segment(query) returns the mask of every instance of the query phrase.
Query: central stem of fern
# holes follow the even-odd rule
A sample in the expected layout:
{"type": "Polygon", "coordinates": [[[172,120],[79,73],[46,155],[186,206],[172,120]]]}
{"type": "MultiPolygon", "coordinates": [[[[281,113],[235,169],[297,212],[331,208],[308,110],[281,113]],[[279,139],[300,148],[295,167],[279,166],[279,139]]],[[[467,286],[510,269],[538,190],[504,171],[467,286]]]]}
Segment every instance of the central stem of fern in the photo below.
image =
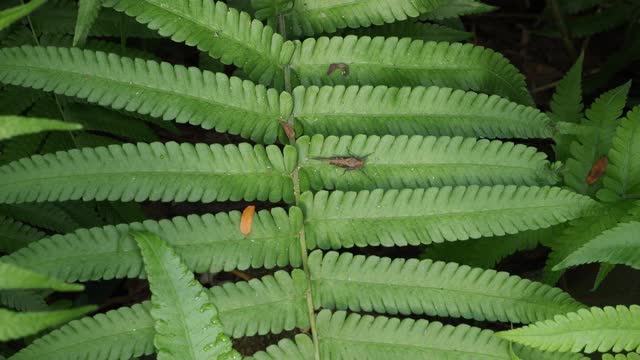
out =
{"type": "MultiPolygon", "coordinates": [[[[304,226],[302,226],[298,234],[303,268],[307,282],[305,294],[309,319],[309,324],[314,346],[314,356],[315,360],[320,360],[320,355],[319,342],[316,325],[315,312],[315,307],[313,302],[311,277],[308,262],[308,254],[304,226]]],[[[300,167],[299,164],[291,174],[294,191],[296,206],[300,205],[301,190],[299,176],[300,167]]],[[[284,75],[284,91],[292,93],[291,74],[291,69],[289,64],[285,64],[283,69],[284,75]]],[[[278,25],[280,33],[286,42],[287,36],[286,27],[284,14],[278,14],[278,25]]],[[[295,129],[295,118],[293,112],[286,121],[290,129],[295,129]]],[[[296,137],[294,132],[288,132],[288,138],[291,146],[296,146],[296,137]]]]}

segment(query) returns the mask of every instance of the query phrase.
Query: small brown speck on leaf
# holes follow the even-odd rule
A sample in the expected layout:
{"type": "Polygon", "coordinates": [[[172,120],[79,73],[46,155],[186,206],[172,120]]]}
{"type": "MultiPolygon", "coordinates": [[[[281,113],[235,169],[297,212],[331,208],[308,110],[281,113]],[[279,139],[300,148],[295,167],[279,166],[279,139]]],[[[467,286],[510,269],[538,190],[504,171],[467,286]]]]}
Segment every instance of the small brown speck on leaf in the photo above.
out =
{"type": "Polygon", "coordinates": [[[281,126],[285,132],[286,136],[290,139],[291,139],[295,138],[296,134],[294,129],[288,123],[284,121],[281,121],[280,124],[281,126]]]}
{"type": "Polygon", "coordinates": [[[594,163],[586,179],[586,184],[591,185],[598,181],[598,180],[605,172],[609,162],[607,156],[602,156],[594,163]]]}
{"type": "Polygon", "coordinates": [[[343,63],[332,63],[334,64],[330,64],[327,74],[329,76],[333,74],[337,69],[341,69],[341,75],[346,78],[349,74],[349,68],[347,64],[343,63]]]}

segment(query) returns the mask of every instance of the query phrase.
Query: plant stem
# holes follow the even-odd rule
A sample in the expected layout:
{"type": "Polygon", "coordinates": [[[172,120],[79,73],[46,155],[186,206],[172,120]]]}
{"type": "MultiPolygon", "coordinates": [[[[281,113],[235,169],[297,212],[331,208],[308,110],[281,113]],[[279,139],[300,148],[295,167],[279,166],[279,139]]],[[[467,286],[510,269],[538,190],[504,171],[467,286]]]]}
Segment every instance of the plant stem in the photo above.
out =
{"type": "MultiPolygon", "coordinates": [[[[305,230],[303,225],[298,234],[303,268],[307,282],[305,294],[309,319],[309,324],[314,346],[314,360],[320,360],[320,355],[319,340],[317,332],[315,313],[315,307],[313,302],[311,276],[308,264],[308,253],[305,230]]],[[[294,188],[295,202],[298,207],[300,204],[301,190],[299,178],[299,171],[300,169],[299,164],[291,175],[294,188]]],[[[291,80],[291,69],[289,64],[284,64],[284,88],[286,92],[291,93],[292,89],[291,80]]],[[[287,35],[284,14],[278,14],[278,25],[280,33],[286,42],[287,35]]],[[[287,124],[293,129],[295,129],[295,118],[293,112],[287,120],[287,124]]],[[[295,146],[296,142],[295,133],[293,136],[289,136],[289,142],[291,146],[295,146]]]]}

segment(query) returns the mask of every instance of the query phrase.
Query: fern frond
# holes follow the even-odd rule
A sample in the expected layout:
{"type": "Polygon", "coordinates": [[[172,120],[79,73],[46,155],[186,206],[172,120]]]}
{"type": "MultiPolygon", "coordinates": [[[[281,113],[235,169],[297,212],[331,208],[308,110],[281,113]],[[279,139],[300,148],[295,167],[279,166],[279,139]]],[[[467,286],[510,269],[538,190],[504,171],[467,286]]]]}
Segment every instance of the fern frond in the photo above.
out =
{"type": "Polygon", "coordinates": [[[96,310],[96,306],[85,306],[79,308],[41,312],[36,312],[20,313],[0,308],[0,336],[0,341],[7,341],[35,334],[52,326],[64,323],[88,313],[96,310]]]}
{"type": "Polygon", "coordinates": [[[293,115],[302,126],[306,134],[343,135],[369,134],[382,135],[441,135],[498,138],[549,138],[552,134],[551,123],[548,117],[534,108],[522,106],[499,97],[438,87],[394,88],[383,86],[355,86],[317,87],[313,86],[308,88],[298,87],[293,91],[294,105],[293,115]]]}
{"type": "Polygon", "coordinates": [[[172,246],[193,272],[212,272],[229,271],[234,269],[267,268],[301,265],[299,243],[296,237],[302,226],[302,215],[298,208],[291,208],[289,215],[280,207],[269,211],[257,211],[254,217],[251,234],[246,236],[240,232],[241,213],[237,211],[212,215],[177,217],[170,220],[148,221],[128,225],[106,226],[102,228],[82,229],[66,235],[54,235],[1,259],[4,261],[67,281],[80,281],[143,276],[142,260],[134,242],[127,234],[132,231],[150,231],[160,236],[172,246]]]}
{"type": "MultiPolygon", "coordinates": [[[[38,34],[55,34],[74,35],[79,11],[77,2],[70,0],[48,0],[46,5],[31,15],[31,19],[35,30],[38,34]]],[[[157,34],[134,20],[120,14],[110,9],[103,9],[94,23],[89,32],[89,36],[102,37],[120,37],[124,30],[128,37],[137,38],[158,38],[157,34]]]]}
{"type": "Polygon", "coordinates": [[[454,262],[480,268],[492,268],[502,260],[518,251],[530,250],[536,247],[541,240],[552,236],[553,228],[527,231],[512,235],[499,236],[479,239],[473,241],[453,242],[447,242],[438,244],[434,244],[426,248],[422,254],[423,258],[448,262],[454,262]]]}
{"type": "MultiPolygon", "coordinates": [[[[580,123],[584,117],[583,113],[584,107],[582,99],[582,78],[584,55],[582,53],[576,62],[558,84],[555,89],[550,105],[551,111],[549,115],[553,121],[558,122],[580,123]]],[[[570,156],[570,145],[575,139],[575,135],[557,134],[555,138],[555,151],[557,159],[564,162],[570,156]]]]}
{"type": "Polygon", "coordinates": [[[15,265],[6,263],[0,263],[0,289],[4,290],[27,289],[52,289],[58,291],[82,291],[85,286],[78,284],[69,284],[29,270],[24,269],[15,265]]]}
{"type": "Polygon", "coordinates": [[[43,238],[45,234],[37,229],[8,217],[0,216],[0,252],[5,252],[10,253],[26,246],[33,242],[43,238]]]}
{"type": "Polygon", "coordinates": [[[640,232],[640,222],[632,221],[631,222],[621,223],[615,227],[602,233],[585,244],[562,261],[553,268],[555,270],[564,269],[573,266],[598,262],[609,264],[621,264],[640,269],[640,239],[637,237],[640,232]]]}
{"type": "MultiPolygon", "coordinates": [[[[77,360],[84,359],[101,360],[124,359],[153,353],[154,322],[149,312],[151,307],[150,301],[74,321],[38,339],[12,357],[11,360],[40,360],[44,358],[52,360],[77,360]]],[[[211,301],[218,305],[223,326],[227,335],[238,337],[279,332],[308,326],[308,318],[305,293],[306,281],[300,270],[294,270],[293,277],[282,271],[277,272],[272,276],[266,276],[259,280],[255,279],[248,282],[230,283],[210,289],[211,301]],[[251,322],[246,320],[252,318],[251,322]]]]}
{"type": "Polygon", "coordinates": [[[576,17],[567,21],[567,25],[572,36],[580,38],[587,37],[613,29],[624,24],[633,19],[635,13],[638,9],[638,4],[634,1],[621,1],[612,6],[604,7],[602,11],[596,12],[592,14],[576,17]]]}
{"type": "Polygon", "coordinates": [[[426,86],[432,85],[499,95],[521,104],[532,105],[533,101],[527,90],[523,75],[505,58],[492,50],[467,44],[426,42],[419,40],[377,37],[373,38],[367,37],[346,36],[346,37],[324,37],[296,42],[296,49],[291,60],[291,67],[300,83],[305,86],[342,84],[347,85],[426,86]],[[343,76],[341,71],[329,72],[330,66],[337,63],[342,63],[348,65],[348,73],[343,76]]]}
{"type": "MultiPolygon", "coordinates": [[[[159,57],[147,51],[129,47],[125,47],[121,44],[113,42],[92,38],[87,40],[82,47],[84,49],[116,54],[124,57],[137,58],[148,60],[161,61],[159,57]]],[[[40,38],[40,46],[45,46],[64,47],[68,48],[73,47],[73,37],[69,35],[59,34],[43,34],[40,38]]],[[[17,47],[25,44],[13,44],[11,45],[6,45],[6,47],[17,47]]]]}
{"type": "Polygon", "coordinates": [[[83,46],[95,21],[98,18],[99,12],[102,6],[102,0],[79,0],[78,5],[78,15],[74,33],[73,46],[83,46]]]}
{"type": "Polygon", "coordinates": [[[393,136],[387,135],[382,137],[361,135],[337,137],[316,135],[311,138],[305,136],[296,141],[299,156],[301,189],[315,191],[324,189],[359,190],[414,188],[437,186],[514,184],[519,185],[547,185],[556,183],[558,177],[551,169],[545,154],[537,152],[534,148],[497,141],[479,140],[472,138],[452,137],[393,136]],[[364,165],[359,169],[348,171],[332,164],[327,160],[336,157],[354,157],[363,159],[364,165]]]}
{"type": "Polygon", "coordinates": [[[146,232],[131,233],[141,251],[152,295],[150,312],[155,327],[154,346],[158,353],[158,359],[166,360],[179,359],[202,360],[214,358],[239,359],[240,355],[232,348],[229,338],[223,332],[223,326],[219,319],[219,311],[215,303],[211,301],[202,285],[198,282],[171,247],[163,240],[156,235],[146,232]]]}
{"type": "Polygon", "coordinates": [[[466,319],[526,323],[547,319],[554,315],[578,310],[583,306],[561,290],[502,272],[471,267],[452,263],[384,258],[343,253],[329,252],[323,255],[320,251],[315,251],[308,257],[315,305],[331,309],[390,314],[461,317],[466,319]]]}
{"type": "Polygon", "coordinates": [[[368,27],[372,25],[381,25],[418,17],[421,14],[430,12],[442,5],[445,0],[400,0],[392,2],[371,0],[345,2],[340,0],[318,1],[313,2],[309,1],[293,0],[288,3],[278,5],[285,9],[278,9],[274,7],[273,1],[266,0],[252,2],[256,10],[256,15],[261,19],[280,15],[288,27],[287,31],[297,36],[303,35],[310,36],[321,33],[333,33],[339,29],[348,28],[368,27]]]}
{"type": "Polygon", "coordinates": [[[70,131],[82,129],[82,125],[74,123],[70,123],[56,120],[39,118],[15,116],[0,116],[0,141],[23,135],[52,131],[70,131]]]}
{"type": "Polygon", "coordinates": [[[9,162],[17,160],[21,158],[30,156],[38,152],[43,142],[47,139],[50,134],[44,133],[40,133],[36,134],[22,136],[16,139],[8,140],[4,143],[0,152],[0,164],[5,164],[9,162]]]}
{"type": "Polygon", "coordinates": [[[592,212],[598,206],[592,199],[560,188],[504,186],[489,187],[470,186],[404,190],[345,192],[337,191],[330,193],[323,191],[316,194],[304,193],[301,198],[301,206],[305,216],[305,229],[309,246],[325,249],[359,246],[403,246],[472,239],[488,236],[504,235],[544,228],[584,216],[592,212]]]}
{"type": "Polygon", "coordinates": [[[636,353],[631,353],[627,354],[618,354],[614,355],[610,354],[605,354],[602,356],[602,360],[640,360],[640,354],[636,353]]]}
{"type": "Polygon", "coordinates": [[[0,304],[7,307],[20,311],[44,311],[50,309],[45,300],[45,298],[53,292],[50,290],[0,290],[0,304]]]}
{"type": "Polygon", "coordinates": [[[298,334],[292,339],[282,339],[276,344],[271,345],[264,350],[256,353],[249,357],[246,357],[245,360],[314,360],[314,346],[313,341],[309,336],[302,334],[298,334]]]}
{"type": "Polygon", "coordinates": [[[107,147],[77,149],[25,159],[0,167],[0,203],[11,203],[80,200],[137,201],[173,201],[206,202],[230,200],[267,200],[275,202],[282,200],[289,202],[293,201],[293,188],[289,174],[295,166],[295,154],[285,151],[286,157],[277,146],[252,146],[248,144],[232,145],[180,144],[172,142],[166,143],[112,145],[107,147]]]}
{"type": "Polygon", "coordinates": [[[363,27],[355,29],[344,30],[344,34],[362,36],[393,36],[401,38],[408,37],[414,39],[426,41],[438,41],[459,42],[469,40],[473,35],[472,33],[437,24],[414,21],[405,21],[370,27],[363,27]]]}
{"type": "Polygon", "coordinates": [[[230,78],[223,74],[215,74],[197,69],[138,59],[123,58],[116,55],[86,50],[61,48],[24,47],[0,49],[0,82],[39,89],[63,95],[85,99],[89,102],[164,119],[201,126],[206,129],[216,129],[267,143],[275,142],[279,127],[278,119],[288,117],[292,108],[290,96],[278,92],[234,77],[230,78]],[[212,117],[211,113],[225,113],[223,117],[212,117]]]}
{"type": "Polygon", "coordinates": [[[496,7],[482,3],[482,2],[474,0],[449,0],[431,12],[420,15],[420,19],[425,20],[438,20],[455,18],[470,15],[477,15],[493,11],[496,7]]]}
{"type": "Polygon", "coordinates": [[[134,140],[146,142],[159,140],[158,136],[143,122],[129,117],[122,113],[95,106],[72,103],[64,107],[64,114],[65,120],[82,124],[86,130],[99,131],[134,140]]]}
{"type": "Polygon", "coordinates": [[[48,0],[34,0],[27,3],[4,10],[0,11],[0,30],[4,29],[11,25],[11,24],[28,15],[43,5],[48,0]]]}
{"type": "Polygon", "coordinates": [[[136,18],[139,22],[147,25],[150,29],[158,31],[160,35],[168,37],[175,41],[194,46],[226,64],[233,64],[241,68],[255,81],[268,85],[275,81],[277,87],[282,87],[284,76],[283,66],[287,63],[293,51],[293,43],[284,41],[281,35],[275,33],[271,27],[265,26],[258,20],[252,20],[249,14],[228,7],[224,2],[205,0],[104,0],[103,5],[125,13],[136,18]]]}
{"type": "Polygon", "coordinates": [[[605,201],[617,201],[623,199],[629,195],[634,191],[640,190],[640,107],[636,107],[627,114],[626,118],[622,119],[620,123],[617,127],[616,134],[613,140],[613,144],[608,154],[609,164],[603,180],[603,188],[597,194],[598,198],[605,201]]]}
{"type": "Polygon", "coordinates": [[[532,324],[525,327],[498,333],[497,335],[504,339],[544,350],[567,352],[578,352],[583,351],[587,353],[611,351],[615,352],[640,350],[640,306],[632,305],[630,307],[624,306],[584,309],[564,315],[557,315],[553,319],[532,324]]]}
{"type": "Polygon", "coordinates": [[[587,177],[592,167],[600,157],[608,154],[611,147],[618,123],[616,120],[621,116],[626,103],[626,99],[631,83],[629,82],[600,96],[586,112],[586,119],[582,124],[589,127],[591,131],[580,133],[571,146],[571,157],[566,161],[565,183],[579,193],[594,195],[601,186],[601,180],[591,185],[587,183],[587,177]]]}

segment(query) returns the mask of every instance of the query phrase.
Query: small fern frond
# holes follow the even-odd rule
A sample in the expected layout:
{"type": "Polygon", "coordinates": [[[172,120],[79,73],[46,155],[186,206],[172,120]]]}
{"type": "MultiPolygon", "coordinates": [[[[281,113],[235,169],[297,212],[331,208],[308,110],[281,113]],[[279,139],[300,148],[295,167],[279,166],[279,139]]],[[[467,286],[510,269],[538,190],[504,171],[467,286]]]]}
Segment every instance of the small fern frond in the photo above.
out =
{"type": "Polygon", "coordinates": [[[308,336],[304,334],[298,334],[292,339],[282,339],[276,344],[270,345],[266,350],[258,352],[249,357],[246,357],[245,360],[314,360],[314,347],[313,340],[308,336]]]}
{"type": "Polygon", "coordinates": [[[148,127],[146,123],[130,117],[122,113],[106,109],[101,107],[75,103],[69,103],[64,108],[64,116],[65,120],[82,124],[86,130],[98,131],[112,134],[123,138],[146,142],[158,141],[159,139],[152,129],[148,127]]]}
{"type": "Polygon", "coordinates": [[[609,354],[605,354],[602,356],[602,360],[640,360],[640,354],[636,353],[631,353],[627,354],[615,354],[617,355],[609,354]]]}
{"type": "Polygon", "coordinates": [[[248,144],[232,145],[180,144],[172,142],[166,143],[112,145],[107,147],[76,149],[54,154],[38,155],[0,167],[0,203],[15,203],[76,200],[141,201],[173,201],[206,202],[230,200],[268,200],[274,202],[282,200],[290,203],[293,199],[293,188],[289,174],[295,166],[295,155],[271,145],[267,147],[260,145],[252,146],[248,144]]]}
{"type": "Polygon", "coordinates": [[[390,314],[442,316],[479,320],[525,323],[548,319],[554,315],[578,310],[583,306],[561,290],[502,272],[481,269],[452,263],[384,258],[343,253],[329,252],[323,255],[319,250],[309,256],[309,266],[315,305],[331,309],[390,314]]]}
{"type": "Polygon", "coordinates": [[[481,187],[477,186],[432,188],[427,189],[381,190],[354,192],[332,192],[304,193],[301,198],[301,206],[305,216],[305,229],[309,246],[324,249],[360,246],[403,246],[473,239],[488,236],[504,235],[544,228],[584,216],[599,208],[593,199],[560,188],[504,186],[500,185],[491,187],[481,187]]]}
{"type": "Polygon", "coordinates": [[[559,178],[551,169],[545,154],[537,152],[534,148],[502,142],[459,137],[385,136],[368,136],[362,135],[337,137],[316,135],[311,138],[305,136],[300,138],[296,142],[300,167],[301,190],[363,190],[403,188],[420,188],[463,185],[492,185],[503,184],[526,185],[553,185],[559,178]],[[331,159],[340,158],[361,158],[364,164],[361,168],[348,171],[331,163],[331,159]]]}
{"type": "Polygon", "coordinates": [[[577,140],[571,144],[571,157],[566,161],[565,183],[579,193],[593,195],[599,190],[602,182],[598,181],[590,184],[586,181],[592,167],[601,157],[608,154],[618,125],[617,119],[622,115],[631,83],[629,82],[600,96],[586,112],[586,120],[582,123],[593,130],[578,135],[577,140]]]}
{"type": "Polygon", "coordinates": [[[216,358],[231,359],[240,359],[240,355],[232,349],[230,340],[223,332],[223,326],[219,319],[219,311],[215,303],[211,300],[203,287],[195,278],[172,248],[163,240],[154,234],[146,232],[131,233],[141,251],[152,295],[150,312],[155,327],[154,345],[158,353],[158,359],[167,360],[202,360],[216,358]]]}
{"type": "Polygon", "coordinates": [[[293,91],[294,107],[293,116],[302,125],[305,134],[342,135],[370,134],[379,135],[440,135],[497,138],[549,138],[552,134],[551,122],[547,116],[534,108],[522,106],[499,97],[438,87],[394,88],[383,86],[355,86],[298,87],[293,91]]]}
{"type": "Polygon", "coordinates": [[[612,147],[608,154],[609,164],[603,180],[603,188],[597,194],[598,198],[604,201],[618,201],[623,199],[635,192],[640,193],[640,107],[636,107],[627,114],[626,118],[622,119],[617,128],[612,147]]]}
{"type": "MultiPolygon", "coordinates": [[[[584,55],[582,53],[576,62],[558,84],[555,89],[550,105],[551,111],[549,115],[553,121],[558,122],[581,123],[584,115],[583,113],[584,107],[582,97],[582,79],[584,55]]],[[[556,154],[557,159],[564,162],[570,156],[570,145],[575,139],[574,135],[557,134],[555,138],[556,145],[554,149],[556,154]]]]}
{"type": "Polygon", "coordinates": [[[611,351],[615,352],[640,350],[640,306],[632,305],[630,307],[624,306],[584,309],[564,315],[557,315],[553,319],[536,323],[517,329],[501,332],[496,335],[507,340],[544,350],[567,352],[578,352],[583,351],[587,353],[611,351]]]}
{"type": "Polygon", "coordinates": [[[274,7],[273,1],[255,0],[252,3],[256,9],[256,15],[261,19],[281,15],[288,27],[287,31],[297,36],[310,36],[321,33],[333,33],[340,29],[366,27],[406,20],[410,18],[417,18],[420,14],[427,13],[434,10],[443,4],[445,0],[400,0],[392,2],[373,0],[368,0],[353,2],[347,2],[339,0],[332,0],[320,2],[293,0],[283,4],[277,4],[280,9],[274,7]]]}
{"type": "Polygon", "coordinates": [[[573,266],[598,262],[609,264],[621,264],[640,269],[640,238],[637,237],[640,232],[640,222],[636,221],[622,223],[611,229],[605,231],[585,244],[562,261],[553,268],[555,270],[564,269],[573,266]]]}
{"type": "MultiPolygon", "coordinates": [[[[72,0],[48,0],[46,5],[31,15],[31,19],[35,31],[40,34],[74,35],[78,17],[79,10],[77,2],[72,0]]],[[[103,9],[93,24],[89,32],[89,36],[98,37],[120,37],[124,31],[128,37],[137,38],[158,38],[157,34],[134,20],[120,14],[110,9],[103,9]]]]}
{"type": "Polygon", "coordinates": [[[300,83],[305,86],[316,85],[357,85],[416,86],[439,86],[498,95],[525,105],[534,105],[531,96],[526,88],[524,77],[507,59],[492,50],[468,44],[425,42],[408,38],[399,39],[395,38],[346,36],[329,38],[307,39],[302,42],[296,41],[296,49],[291,60],[291,67],[300,83]],[[331,64],[345,64],[348,71],[329,71],[331,64]]]}
{"type": "Polygon", "coordinates": [[[424,258],[448,262],[454,262],[471,266],[489,269],[492,268],[503,259],[519,251],[530,250],[534,248],[540,243],[541,239],[545,239],[551,237],[553,232],[553,228],[527,231],[512,235],[499,236],[479,239],[473,241],[453,242],[448,242],[437,244],[433,244],[425,249],[421,256],[424,258]]]}
{"type": "Polygon", "coordinates": [[[24,269],[15,265],[7,263],[0,263],[0,289],[4,290],[29,289],[50,289],[58,291],[82,291],[85,286],[78,284],[68,284],[63,282],[29,270],[24,269]]]}
{"type": "MultiPolygon", "coordinates": [[[[74,321],[38,339],[12,357],[11,360],[40,360],[44,358],[51,360],[79,360],[84,359],[101,360],[124,359],[153,353],[154,322],[150,314],[151,302],[138,304],[74,321]]],[[[308,327],[308,315],[306,307],[306,279],[301,270],[294,270],[292,276],[283,271],[247,282],[229,283],[210,289],[209,294],[212,302],[217,303],[226,335],[238,337],[279,333],[284,330],[308,327]]]]}
{"type": "Polygon", "coordinates": [[[469,40],[473,35],[472,33],[437,24],[429,23],[425,23],[417,21],[404,21],[395,23],[380,25],[381,26],[363,27],[344,31],[344,35],[371,36],[392,36],[402,38],[406,37],[418,40],[429,41],[436,41],[459,42],[469,40]]]}
{"type": "Polygon", "coordinates": [[[0,114],[5,115],[18,115],[29,109],[37,100],[43,96],[43,93],[37,90],[13,86],[5,86],[0,92],[0,114]]]}
{"type": "Polygon", "coordinates": [[[64,323],[88,313],[96,310],[96,306],[86,306],[78,308],[41,312],[34,312],[20,313],[0,308],[0,341],[5,341],[12,340],[27,336],[36,334],[41,331],[53,326],[64,323]]]}
{"type": "Polygon", "coordinates": [[[37,9],[44,4],[48,0],[34,0],[27,3],[4,10],[0,11],[0,30],[4,29],[11,25],[11,24],[28,15],[37,9]]]}
{"type": "Polygon", "coordinates": [[[470,15],[477,15],[493,11],[496,7],[482,3],[482,2],[474,0],[448,0],[433,11],[420,16],[420,19],[425,20],[438,20],[455,18],[470,15]]]}
{"type": "Polygon", "coordinates": [[[236,269],[285,267],[286,265],[301,266],[300,251],[297,235],[302,225],[302,215],[299,209],[294,207],[288,215],[282,208],[258,211],[254,216],[251,235],[243,235],[240,231],[241,212],[235,211],[213,215],[178,217],[169,220],[151,221],[98,228],[78,230],[71,234],[51,236],[3,258],[1,260],[66,281],[81,281],[144,276],[142,260],[135,244],[127,234],[133,231],[148,231],[159,235],[172,246],[193,272],[210,272],[214,273],[236,269]]]}
{"type": "Polygon", "coordinates": [[[8,205],[6,204],[0,205],[0,216],[3,215],[33,226],[59,233],[69,233],[81,227],[78,223],[67,214],[62,208],[55,204],[16,204],[8,205]]]}
{"type": "MultiPolygon", "coordinates": [[[[475,359],[511,360],[508,343],[494,336],[492,331],[466,325],[453,326],[424,320],[404,319],[371,316],[323,310],[317,316],[317,324],[320,352],[331,359],[369,359],[373,360],[402,359],[464,360],[475,359]]],[[[267,350],[254,355],[253,359],[259,360],[276,359],[313,359],[312,342],[301,335],[296,337],[296,342],[285,340],[267,350]]],[[[521,348],[517,348],[516,351],[523,360],[553,360],[585,359],[579,355],[569,354],[559,355],[521,348]]]]}
{"type": "Polygon", "coordinates": [[[194,46],[226,64],[233,64],[242,68],[250,78],[262,84],[269,85],[275,80],[277,87],[281,87],[284,76],[283,66],[287,63],[293,51],[293,43],[284,41],[281,35],[275,33],[271,27],[265,26],[258,20],[252,20],[249,14],[229,7],[222,1],[196,0],[104,0],[103,5],[125,13],[133,17],[153,30],[157,30],[162,36],[171,37],[172,40],[194,46]]]}
{"type": "Polygon", "coordinates": [[[74,123],[70,123],[57,120],[39,118],[15,116],[0,116],[0,141],[12,138],[18,136],[38,133],[52,131],[70,131],[82,129],[82,125],[74,123]]]}
{"type": "Polygon", "coordinates": [[[78,97],[92,103],[169,120],[201,126],[206,129],[214,129],[268,143],[275,142],[279,128],[278,119],[288,117],[292,110],[291,97],[286,94],[279,95],[276,90],[254,85],[253,83],[219,73],[215,74],[197,69],[138,59],[123,58],[116,55],[77,49],[30,47],[0,49],[0,82],[29,87],[68,96],[78,97]],[[223,117],[212,117],[210,113],[225,113],[223,117]]]}
{"type": "Polygon", "coordinates": [[[7,307],[20,311],[42,311],[49,310],[49,307],[45,300],[53,292],[50,290],[0,290],[0,304],[7,307]]]}
{"type": "Polygon", "coordinates": [[[33,242],[43,238],[45,234],[39,230],[9,217],[0,216],[0,252],[4,252],[8,253],[13,252],[26,246],[33,242]]]}
{"type": "Polygon", "coordinates": [[[613,6],[603,7],[603,10],[590,14],[576,17],[567,21],[567,25],[572,36],[580,38],[584,38],[613,29],[626,23],[632,20],[638,9],[638,4],[634,1],[621,1],[613,6]]]}
{"type": "Polygon", "coordinates": [[[78,3],[79,8],[78,12],[78,16],[75,28],[73,42],[73,46],[83,46],[95,21],[98,18],[99,12],[102,6],[102,0],[80,0],[78,3]]]}

